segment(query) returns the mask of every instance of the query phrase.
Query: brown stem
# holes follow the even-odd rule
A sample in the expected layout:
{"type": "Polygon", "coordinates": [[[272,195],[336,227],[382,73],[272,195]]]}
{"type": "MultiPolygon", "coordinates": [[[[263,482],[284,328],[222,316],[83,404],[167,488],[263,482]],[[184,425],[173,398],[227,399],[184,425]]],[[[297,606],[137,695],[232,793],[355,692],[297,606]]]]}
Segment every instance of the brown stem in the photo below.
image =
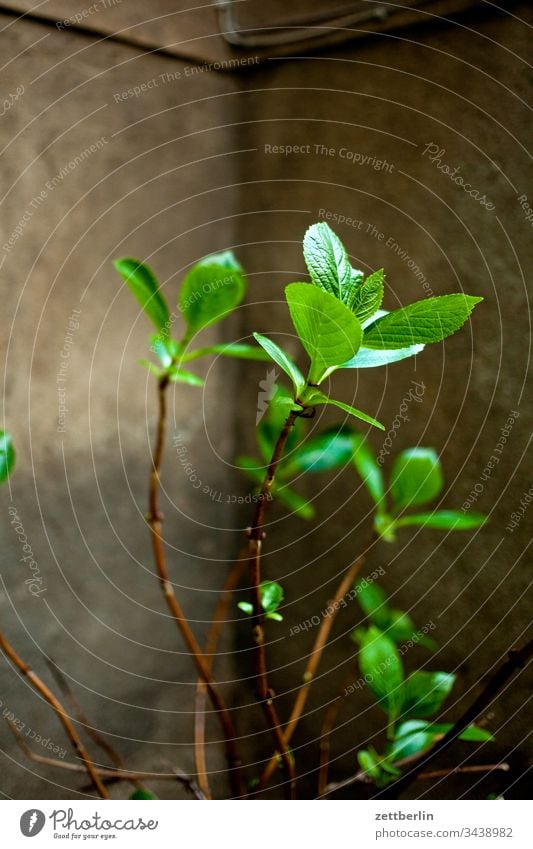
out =
{"type": "Polygon", "coordinates": [[[256,504],[252,524],[248,531],[249,540],[248,547],[251,600],[253,606],[252,629],[252,639],[254,647],[256,674],[256,691],[276,743],[276,749],[280,753],[286,784],[286,792],[289,798],[295,798],[295,777],[293,760],[283,735],[280,722],[274,702],[275,694],[269,683],[264,642],[265,642],[260,586],[261,582],[261,559],[262,543],[266,535],[263,529],[265,521],[268,503],[278,467],[289,435],[298,416],[298,412],[290,411],[276,443],[256,504]]]}
{"type": "Polygon", "coordinates": [[[149,492],[149,512],[147,519],[151,535],[155,564],[162,590],[169,609],[192,657],[199,675],[205,684],[213,706],[219,717],[226,745],[226,750],[230,768],[230,779],[234,795],[245,796],[244,784],[242,777],[241,762],[237,749],[235,732],[229,712],[214,680],[211,675],[209,667],[198,643],[184,615],[169,578],[162,535],[162,516],[159,510],[160,477],[166,430],[166,392],[168,385],[168,379],[165,375],[158,383],[159,413],[156,440],[152,463],[149,492]]]}
{"type": "Polygon", "coordinates": [[[69,684],[64,675],[58,667],[52,660],[45,658],[48,667],[78,722],[84,726],[88,735],[98,747],[107,754],[110,759],[117,767],[125,769],[125,762],[120,753],[94,728],[74,694],[69,684]]]}
{"type": "Polygon", "coordinates": [[[507,659],[504,663],[488,680],[485,686],[479,695],[447,733],[416,766],[388,787],[380,794],[380,798],[395,798],[404,791],[426,766],[432,760],[458,738],[465,729],[475,722],[477,718],[494,700],[509,680],[526,665],[533,655],[533,640],[530,640],[522,649],[510,651],[507,659]]]}
{"type": "MultiPolygon", "coordinates": [[[[338,791],[347,788],[355,783],[359,783],[373,784],[373,781],[364,770],[360,770],[351,776],[338,782],[332,782],[328,783],[318,798],[324,798],[338,791]]],[[[416,763],[427,755],[431,750],[431,746],[430,748],[398,760],[393,764],[396,768],[401,769],[416,763]]],[[[473,767],[460,767],[450,770],[443,770],[447,773],[454,772],[477,772],[485,770],[485,766],[473,767]]],[[[509,767],[506,763],[494,766],[489,764],[488,771],[497,768],[503,771],[508,771],[509,767]]],[[[431,773],[419,773],[416,780],[425,780],[429,777],[431,777],[431,773]]],[[[445,735],[440,735],[435,741],[442,739],[445,735]]]]}
{"type": "Polygon", "coordinates": [[[419,773],[416,778],[421,781],[428,780],[433,780],[447,777],[456,774],[489,773],[495,771],[502,771],[507,772],[511,769],[508,763],[499,763],[493,764],[472,765],[447,769],[424,772],[419,773]]]}
{"type": "Polygon", "coordinates": [[[19,656],[0,631],[0,648],[11,661],[28,680],[34,688],[56,713],[75,751],[83,762],[84,768],[96,790],[101,798],[108,799],[109,797],[105,787],[100,779],[97,771],[71,720],[61,703],[47,686],[19,656]]]}
{"type": "Polygon", "coordinates": [[[206,797],[203,792],[194,779],[184,773],[184,772],[177,768],[173,768],[174,775],[177,780],[186,786],[195,797],[200,800],[206,800],[206,797]]]}
{"type": "MultiPolygon", "coordinates": [[[[94,768],[104,783],[127,781],[137,785],[143,780],[164,781],[179,781],[188,787],[198,800],[206,798],[194,780],[178,768],[172,767],[172,774],[164,773],[160,774],[147,771],[131,771],[102,767],[94,768]]],[[[29,759],[35,762],[77,773],[84,773],[86,768],[81,765],[41,755],[33,751],[25,742],[17,728],[10,720],[6,720],[20,748],[29,759]]]]}
{"type": "Polygon", "coordinates": [[[350,672],[349,676],[346,681],[346,687],[343,687],[343,692],[336,697],[330,704],[325,713],[321,731],[320,744],[320,760],[318,786],[318,793],[320,797],[325,790],[328,780],[329,763],[330,759],[331,737],[337,718],[340,708],[344,700],[347,688],[353,677],[353,672],[350,672]]]}
{"type": "MultiPolygon", "coordinates": [[[[294,703],[289,720],[283,731],[283,735],[286,745],[290,742],[303,712],[309,693],[310,687],[317,669],[342,600],[348,592],[364,563],[371,543],[352,564],[347,570],[336,591],[334,596],[328,603],[328,607],[332,607],[332,613],[324,616],[318,631],[303,677],[304,684],[299,690],[294,703]]],[[[274,755],[265,768],[260,778],[259,787],[264,787],[276,768],[276,755],[274,755]]]]}
{"type": "MultiPolygon", "coordinates": [[[[430,772],[421,772],[416,776],[416,780],[422,781],[427,780],[433,780],[450,776],[456,774],[489,773],[495,771],[502,771],[507,772],[511,769],[508,763],[499,763],[498,764],[480,765],[474,765],[434,771],[430,772]]],[[[343,781],[328,783],[318,798],[325,798],[333,793],[351,786],[356,783],[373,784],[372,780],[362,769],[356,773],[343,781]]],[[[395,762],[394,766],[401,768],[409,765],[420,759],[423,755],[418,754],[410,756],[395,762]]]]}
{"type": "MultiPolygon", "coordinates": [[[[211,670],[213,661],[223,624],[227,617],[227,610],[234,592],[238,584],[246,563],[245,552],[241,552],[238,560],[234,563],[225,583],[223,591],[217,602],[211,623],[207,634],[204,652],[205,659],[209,669],[211,670]]],[[[206,701],[207,689],[204,681],[199,677],[197,684],[195,703],[195,721],[194,725],[195,741],[195,760],[198,783],[206,799],[211,799],[207,770],[205,750],[206,701]]]]}
{"type": "MultiPolygon", "coordinates": [[[[52,660],[45,658],[46,662],[60,689],[78,722],[84,726],[88,735],[99,748],[107,754],[113,764],[120,769],[126,770],[126,762],[122,756],[94,727],[89,720],[82,707],[78,701],[67,680],[59,668],[52,660]]],[[[140,781],[136,779],[132,779],[133,786],[141,790],[145,788],[140,781]]]]}

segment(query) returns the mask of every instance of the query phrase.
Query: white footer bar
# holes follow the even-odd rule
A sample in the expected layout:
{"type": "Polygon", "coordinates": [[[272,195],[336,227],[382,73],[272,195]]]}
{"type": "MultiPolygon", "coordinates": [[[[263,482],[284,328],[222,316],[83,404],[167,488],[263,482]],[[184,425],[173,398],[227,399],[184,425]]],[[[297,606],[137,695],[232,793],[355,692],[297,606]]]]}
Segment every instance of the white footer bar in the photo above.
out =
{"type": "Polygon", "coordinates": [[[533,829],[525,811],[531,814],[531,803],[503,800],[485,801],[382,802],[378,801],[244,801],[240,802],[148,801],[6,801],[2,801],[0,844],[8,849],[24,846],[39,849],[64,845],[127,847],[199,847],[209,849],[288,849],[299,846],[309,849],[334,849],[336,844],[342,849],[401,849],[451,848],[456,849],[500,849],[531,849],[533,845],[533,829]]]}

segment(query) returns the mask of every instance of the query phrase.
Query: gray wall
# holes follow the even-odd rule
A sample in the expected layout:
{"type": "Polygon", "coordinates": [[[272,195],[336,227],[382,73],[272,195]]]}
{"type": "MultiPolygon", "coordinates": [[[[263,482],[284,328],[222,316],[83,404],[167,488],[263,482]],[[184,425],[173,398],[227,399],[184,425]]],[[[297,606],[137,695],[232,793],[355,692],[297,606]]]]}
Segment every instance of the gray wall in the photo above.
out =
{"type": "MultiPolygon", "coordinates": [[[[528,136],[525,4],[517,3],[514,17],[473,12],[454,23],[434,22],[296,59],[270,61],[256,67],[243,56],[243,73],[191,72],[192,63],[76,32],[3,15],[4,91],[24,91],[2,119],[3,200],[0,207],[2,246],[27,217],[10,249],[1,252],[5,420],[16,440],[18,463],[10,490],[2,489],[1,608],[3,630],[29,662],[47,678],[43,655],[56,660],[97,726],[136,766],[165,771],[171,762],[191,771],[192,698],[195,676],[163,603],[153,573],[144,517],[155,387],[135,361],[145,355],[148,325],[110,266],[111,257],[129,254],[151,262],[173,303],[184,267],[207,252],[233,247],[249,271],[249,297],[234,319],[211,335],[223,339],[259,331],[292,333],[283,304],[283,285],[305,274],[300,248],[303,231],[325,211],[358,219],[360,227],[336,226],[357,266],[387,269],[387,306],[460,289],[486,298],[462,333],[411,362],[335,378],[335,393],[390,424],[414,379],[425,386],[422,402],[409,404],[410,421],[398,430],[394,446],[433,445],[441,452],[447,483],[442,504],[459,507],[480,479],[512,410],[519,412],[500,459],[473,508],[490,512],[491,522],[482,532],[466,535],[410,534],[374,550],[367,568],[385,567],[384,586],[421,626],[434,620],[441,651],[432,659],[416,648],[406,662],[460,673],[446,716],[452,720],[480,686],[480,678],[521,638],[529,618],[526,600],[527,514],[513,534],[505,528],[531,483],[524,455],[530,432],[524,392],[528,361],[529,323],[525,276],[530,229],[517,198],[528,190],[528,136]],[[46,592],[32,598],[24,581],[29,575],[7,510],[15,506],[39,565],[46,592]],[[490,211],[446,177],[422,151],[431,142],[446,150],[442,158],[495,206],[490,211]],[[72,310],[81,310],[67,360],[65,433],[58,433],[58,372],[72,310]],[[265,145],[309,145],[309,152],[281,155],[266,151],[265,145]],[[341,149],[384,162],[380,168],[349,162],[341,149]],[[145,83],[151,87],[120,100],[127,89],[145,83]],[[316,154],[315,144],[333,149],[333,156],[316,154]],[[420,267],[417,274],[390,239],[420,267]]],[[[206,392],[182,387],[173,395],[164,500],[172,573],[198,636],[202,635],[249,516],[223,497],[246,494],[246,483],[232,467],[236,452],[254,450],[255,402],[264,367],[216,363],[209,371],[206,392]],[[224,498],[217,502],[190,486],[171,444],[182,431],[198,478],[224,498]]],[[[367,538],[369,503],[349,467],[338,475],[302,480],[299,489],[316,499],[319,522],[311,527],[273,507],[264,574],[283,581],[287,600],[285,623],[269,630],[268,656],[282,714],[286,716],[314,635],[289,636],[290,626],[321,611],[342,572],[367,538]]],[[[352,608],[338,618],[329,652],[294,743],[303,796],[314,793],[318,724],[353,662],[353,646],[346,635],[359,618],[352,608]]],[[[254,701],[245,623],[231,623],[222,650],[240,649],[235,661],[223,653],[216,664],[226,697],[234,704],[249,762],[272,748],[254,701]]],[[[477,753],[477,763],[510,757],[514,772],[504,780],[516,796],[528,756],[524,702],[527,673],[495,703],[489,723],[498,741],[477,753]]],[[[92,792],[62,772],[27,762],[1,724],[2,793],[15,798],[78,798],[92,792]]],[[[382,727],[364,691],[344,706],[334,744],[334,777],[349,775],[355,768],[354,749],[382,727]]],[[[42,702],[4,661],[0,667],[2,704],[29,728],[63,746],[60,726],[42,702]]],[[[225,55],[211,15],[190,12],[150,37],[184,47],[225,55]]],[[[410,795],[481,797],[503,786],[495,777],[481,785],[461,779],[413,788],[410,795]]],[[[216,722],[211,721],[210,764],[215,792],[226,793],[216,722]]],[[[180,795],[181,789],[168,784],[156,788],[162,797],[180,795]]],[[[340,420],[327,412],[312,427],[340,420]]],[[[471,753],[458,745],[449,763],[471,753]]],[[[377,451],[383,438],[371,433],[377,451]]]]}

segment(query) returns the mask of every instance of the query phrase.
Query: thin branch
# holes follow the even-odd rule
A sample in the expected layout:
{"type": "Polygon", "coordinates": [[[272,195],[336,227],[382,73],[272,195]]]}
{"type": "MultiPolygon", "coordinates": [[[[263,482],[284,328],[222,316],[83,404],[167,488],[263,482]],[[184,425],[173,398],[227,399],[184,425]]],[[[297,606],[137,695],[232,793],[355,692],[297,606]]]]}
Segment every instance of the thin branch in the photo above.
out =
{"type": "Polygon", "coordinates": [[[46,657],[45,660],[61,691],[78,722],[85,727],[87,733],[96,745],[104,751],[115,765],[120,768],[125,768],[125,762],[121,755],[93,726],[73,692],[66,678],[55,662],[46,657]]]}
{"type": "MultiPolygon", "coordinates": [[[[172,774],[164,773],[160,774],[147,771],[131,771],[101,767],[94,767],[97,773],[105,784],[114,782],[127,781],[136,784],[143,780],[164,781],[178,781],[188,787],[196,798],[204,801],[205,797],[195,781],[178,768],[171,766],[172,774]]],[[[85,773],[86,769],[82,765],[41,755],[33,751],[27,744],[13,722],[7,719],[8,726],[12,732],[18,745],[27,757],[35,762],[77,773],[85,773]]]]}
{"type": "MultiPolygon", "coordinates": [[[[96,729],[89,719],[75,695],[66,678],[55,662],[46,657],[44,658],[59,687],[78,722],[85,727],[86,732],[97,746],[104,752],[105,752],[113,764],[120,769],[126,770],[126,762],[122,756],[96,729]]],[[[132,779],[133,786],[139,789],[145,789],[142,783],[138,780],[132,779]]]]}
{"type": "MultiPolygon", "coordinates": [[[[490,773],[496,771],[508,772],[510,768],[509,764],[505,763],[496,764],[461,766],[453,768],[428,772],[422,772],[416,775],[416,780],[420,781],[440,779],[456,774],[490,773]]],[[[372,779],[363,770],[359,770],[358,772],[348,778],[338,782],[332,782],[328,784],[320,794],[318,798],[322,799],[333,794],[333,793],[351,786],[356,783],[373,784],[372,779]]],[[[402,759],[393,764],[396,768],[401,768],[416,762],[425,756],[423,754],[417,754],[402,759]]]]}
{"type": "Polygon", "coordinates": [[[342,600],[351,588],[365,561],[368,549],[366,549],[354,562],[347,571],[338,587],[333,599],[328,602],[328,606],[333,608],[332,613],[325,615],[319,628],[315,642],[313,646],[303,678],[305,683],[297,695],[289,721],[286,727],[284,736],[289,740],[294,732],[305,707],[311,684],[313,680],[333,625],[342,600]]]}
{"type": "Polygon", "coordinates": [[[162,590],[167,604],[194,662],[199,675],[205,683],[210,698],[220,720],[226,745],[226,750],[230,768],[230,779],[234,795],[243,797],[245,793],[241,767],[241,761],[237,750],[235,730],[228,710],[215,682],[210,673],[210,669],[178,601],[168,574],[162,534],[162,515],[159,509],[160,477],[166,430],[166,393],[169,381],[167,376],[160,378],[158,386],[159,410],[156,440],[152,464],[149,491],[149,512],[147,519],[151,535],[155,564],[162,590]]]}
{"type": "MultiPolygon", "coordinates": [[[[328,783],[324,789],[317,798],[322,799],[333,794],[333,793],[344,789],[356,783],[374,784],[373,781],[364,770],[359,770],[353,775],[340,781],[328,783]]],[[[394,763],[394,766],[400,769],[417,761],[424,754],[418,753],[401,759],[394,763]]]]}
{"type": "MultiPolygon", "coordinates": [[[[410,771],[386,788],[381,797],[386,796],[403,782],[405,788],[413,780],[421,780],[448,775],[457,772],[473,772],[496,769],[504,771],[509,769],[508,764],[490,765],[486,767],[467,767],[429,772],[421,770],[447,745],[446,740],[453,741],[469,726],[474,723],[480,713],[487,708],[511,676],[524,666],[533,653],[533,640],[521,650],[509,653],[509,659],[488,682],[481,694],[446,735],[441,735],[428,751],[407,757],[393,764],[399,768],[416,764],[410,771]]],[[[319,794],[319,798],[323,798],[359,782],[372,783],[365,772],[361,770],[342,781],[329,783],[319,794]]],[[[396,789],[395,793],[402,792],[396,789]]]]}
{"type": "MultiPolygon", "coordinates": [[[[320,742],[320,760],[318,786],[318,795],[321,796],[327,787],[330,756],[331,739],[331,735],[336,722],[339,711],[344,701],[347,687],[344,687],[342,693],[337,696],[330,704],[325,713],[321,731],[320,742]]],[[[349,679],[346,680],[348,685],[352,679],[354,672],[350,672],[349,679]]]]}
{"type": "MultiPolygon", "coordinates": [[[[372,544],[371,542],[348,569],[336,590],[334,597],[329,601],[328,606],[332,608],[332,613],[324,616],[320,625],[303,677],[304,684],[299,690],[294,703],[289,720],[283,731],[283,737],[286,744],[290,742],[305,708],[311,684],[313,680],[342,600],[350,589],[365,561],[372,544]]],[[[274,755],[265,768],[260,779],[259,788],[264,787],[276,768],[278,756],[274,755]]]]}
{"type": "Polygon", "coordinates": [[[196,781],[179,769],[174,767],[173,770],[175,778],[187,787],[192,794],[199,800],[206,800],[207,798],[199,786],[196,781]]]}
{"type": "MultiPolygon", "coordinates": [[[[6,721],[19,747],[28,758],[34,762],[49,766],[60,768],[69,771],[79,773],[86,773],[85,767],[80,764],[62,760],[41,754],[32,750],[26,742],[14,723],[6,717],[6,721]]],[[[97,774],[105,778],[113,778],[119,780],[130,780],[134,777],[160,777],[155,776],[151,773],[125,772],[112,768],[100,767],[94,767],[97,774]]],[[[166,775],[163,777],[172,779],[175,777],[166,775]]]]}
{"type": "Polygon", "coordinates": [[[97,771],[70,718],[61,703],[48,687],[19,656],[0,631],[0,648],[11,661],[28,680],[34,688],[56,713],[75,751],[83,762],[84,768],[100,797],[106,799],[110,798],[100,778],[97,771]]]}
{"type": "Polygon", "coordinates": [[[291,411],[286,420],[277,441],[256,504],[252,524],[248,531],[249,542],[248,548],[251,601],[253,606],[252,629],[252,637],[254,648],[256,672],[256,691],[276,743],[276,748],[280,755],[286,782],[286,791],[289,798],[295,798],[295,777],[293,760],[283,735],[280,722],[274,702],[275,694],[269,683],[264,643],[265,639],[260,589],[261,579],[261,560],[262,544],[265,538],[264,526],[268,504],[279,463],[282,457],[288,437],[298,416],[297,412],[291,411]]]}
{"type": "Polygon", "coordinates": [[[509,651],[508,658],[500,668],[490,677],[479,695],[448,732],[415,767],[388,787],[380,794],[380,798],[395,798],[407,789],[411,783],[427,765],[431,761],[457,739],[466,728],[473,724],[479,715],[489,707],[504,687],[520,670],[524,668],[533,655],[533,640],[530,640],[522,649],[509,651]]]}
{"type": "Polygon", "coordinates": [[[444,778],[457,774],[490,773],[496,771],[501,771],[506,772],[510,771],[510,764],[503,762],[502,763],[461,766],[453,768],[426,772],[422,772],[415,777],[420,781],[444,778]]]}
{"type": "MultiPolygon", "coordinates": [[[[246,564],[245,552],[241,552],[238,559],[233,565],[226,580],[222,593],[218,599],[206,639],[204,654],[209,670],[211,670],[222,627],[227,617],[227,611],[246,564]]],[[[206,799],[211,799],[205,751],[206,700],[207,688],[204,681],[199,677],[197,684],[195,703],[195,721],[194,725],[195,743],[195,760],[198,783],[206,799]]]]}

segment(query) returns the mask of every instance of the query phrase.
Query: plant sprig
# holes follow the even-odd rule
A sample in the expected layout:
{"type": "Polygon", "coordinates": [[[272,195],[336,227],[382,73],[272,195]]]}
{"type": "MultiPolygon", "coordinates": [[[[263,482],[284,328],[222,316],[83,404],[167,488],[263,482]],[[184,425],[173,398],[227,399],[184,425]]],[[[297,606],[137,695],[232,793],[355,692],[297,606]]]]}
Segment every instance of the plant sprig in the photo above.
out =
{"type": "MultiPolygon", "coordinates": [[[[271,581],[265,581],[260,584],[260,592],[261,604],[266,619],[270,619],[279,622],[283,621],[283,617],[278,610],[284,598],[284,592],[282,587],[279,583],[271,581]]],[[[238,602],[238,608],[244,613],[250,616],[253,615],[253,606],[250,602],[244,601],[238,602]]]]}
{"type": "MultiPolygon", "coordinates": [[[[210,799],[205,743],[205,717],[199,722],[208,694],[223,730],[230,782],[235,797],[247,796],[244,771],[239,752],[240,738],[213,671],[218,635],[244,563],[249,567],[250,601],[239,601],[238,607],[250,620],[254,659],[256,695],[272,735],[273,752],[253,793],[260,792],[274,769],[282,768],[288,798],[296,798],[296,762],[289,742],[299,722],[338,610],[346,606],[347,595],[353,591],[368,621],[352,630],[362,679],[387,717],[384,739],[358,751],[359,774],[381,788],[405,782],[404,764],[421,759],[455,736],[474,743],[492,740],[490,732],[475,726],[480,699],[458,724],[442,723],[439,716],[455,683],[455,675],[441,669],[407,668],[400,643],[406,642],[434,652],[438,644],[423,631],[418,631],[410,614],[390,604],[384,591],[375,584],[356,580],[377,539],[392,542],[403,527],[417,527],[453,531],[479,528],[487,519],[483,514],[427,507],[442,495],[444,484],[441,462],[433,448],[417,447],[403,450],[394,459],[387,479],[365,436],[342,424],[309,436],[304,419],[313,416],[315,406],[330,405],[384,431],[384,426],[370,415],[322,390],[323,385],[338,369],[377,368],[420,354],[428,344],[440,342],[463,327],[480,298],[460,293],[428,298],[389,312],[382,307],[387,294],[384,269],[367,274],[353,267],[345,246],[324,222],[310,226],[303,239],[303,252],[310,280],[289,283],[285,289],[286,306],[307,361],[305,367],[297,364],[274,340],[255,332],[256,344],[232,341],[202,346],[196,342],[200,333],[226,318],[242,303],[247,285],[244,271],[231,251],[211,254],[191,267],[182,280],[175,312],[171,310],[153,269],[132,257],[117,260],[114,265],[154,328],[149,344],[153,358],[141,362],[157,380],[159,411],[150,468],[148,525],[156,569],[163,595],[197,670],[200,682],[196,707],[195,753],[200,787],[196,792],[194,780],[181,777],[193,792],[210,799]],[[236,461],[259,488],[245,548],[226,583],[203,652],[176,595],[163,536],[163,516],[159,508],[167,421],[168,387],[175,382],[201,388],[205,381],[188,366],[206,355],[275,362],[290,380],[290,391],[279,388],[256,432],[260,459],[244,456],[236,461]],[[288,721],[283,724],[266,657],[265,620],[282,621],[284,591],[280,582],[262,577],[262,552],[268,529],[266,518],[271,495],[305,519],[314,516],[314,506],[293,489],[294,478],[302,474],[327,471],[352,462],[373,501],[373,537],[345,571],[319,623],[288,721]],[[173,333],[177,320],[181,330],[175,339],[173,333]]],[[[0,634],[1,647],[61,716],[65,711],[0,634]]],[[[122,776],[119,771],[96,768],[87,751],[77,749],[99,794],[106,796],[105,780],[122,776]]],[[[330,735],[341,696],[329,705],[327,731],[321,742],[320,787],[327,781],[330,735]]],[[[0,483],[10,476],[16,459],[9,435],[0,430],[0,483]]],[[[135,801],[156,799],[152,791],[139,785],[131,797],[135,801]]],[[[76,731],[63,723],[75,747],[79,746],[76,731]]]]}
{"type": "Polygon", "coordinates": [[[303,250],[311,281],[290,283],[284,290],[291,319],[301,343],[309,358],[309,366],[305,377],[287,353],[272,340],[259,333],[253,335],[271,359],[290,377],[293,387],[292,408],[297,409],[333,404],[353,416],[382,429],[383,425],[361,410],[327,395],[317,388],[338,369],[377,367],[416,355],[428,344],[441,341],[461,328],[481,298],[460,293],[425,299],[391,312],[381,310],[385,278],[383,268],[366,276],[359,270],[351,267],[346,249],[338,237],[324,221],[311,226],[304,236],[303,250]]]}
{"type": "Polygon", "coordinates": [[[191,343],[201,331],[222,320],[239,306],[246,292],[246,279],[242,268],[231,250],[207,256],[191,267],[183,279],[179,293],[178,308],[186,325],[180,339],[173,338],[171,332],[177,316],[171,313],[156,276],[148,265],[136,259],[124,258],[115,260],[114,266],[158,332],[151,337],[150,349],[157,358],[158,364],[144,359],[140,363],[159,380],[163,379],[199,387],[204,385],[203,378],[181,367],[185,364],[208,355],[213,355],[252,360],[269,360],[260,347],[239,342],[212,345],[190,350],[191,343]]]}
{"type": "MultiPolygon", "coordinates": [[[[316,474],[335,469],[350,462],[353,451],[352,441],[354,432],[348,425],[339,425],[328,428],[310,437],[306,435],[305,420],[300,417],[295,422],[286,444],[285,452],[279,463],[276,477],[271,488],[271,494],[288,509],[305,520],[313,519],[316,512],[312,503],[297,492],[292,485],[293,477],[305,474],[316,474]]],[[[257,444],[262,457],[258,458],[240,454],[235,461],[237,466],[260,488],[278,436],[287,412],[282,405],[271,401],[266,413],[259,423],[256,430],[257,444]]],[[[288,397],[282,390],[278,390],[278,396],[284,398],[288,397]]]]}
{"type": "MultiPolygon", "coordinates": [[[[412,641],[432,651],[437,647],[435,641],[418,632],[411,617],[402,610],[390,607],[385,593],[377,584],[359,583],[355,587],[359,604],[371,623],[366,629],[356,628],[350,636],[359,646],[359,666],[364,679],[387,716],[388,742],[383,755],[378,755],[373,746],[358,752],[359,765],[378,787],[385,786],[401,774],[396,761],[421,755],[453,726],[428,722],[430,718],[438,713],[454,685],[457,676],[449,673],[418,670],[406,677],[397,643],[412,641]]],[[[397,528],[409,526],[455,531],[475,529],[485,524],[486,516],[480,513],[472,513],[466,516],[458,511],[446,510],[403,515],[404,509],[432,502],[443,490],[444,478],[439,457],[433,449],[420,447],[405,449],[394,458],[390,478],[391,511],[388,512],[385,479],[368,442],[360,433],[354,436],[354,464],[374,502],[374,531],[386,541],[393,542],[397,528]]],[[[463,732],[461,739],[475,742],[491,740],[492,734],[472,726],[463,732]]]]}
{"type": "MultiPolygon", "coordinates": [[[[417,670],[407,675],[396,642],[406,637],[405,633],[394,632],[394,623],[383,631],[375,623],[364,629],[359,628],[352,634],[360,646],[358,658],[361,675],[387,717],[387,741],[381,756],[372,745],[358,752],[358,761],[361,768],[378,787],[383,787],[401,776],[402,761],[419,758],[452,728],[452,723],[436,723],[433,718],[440,712],[456,681],[456,676],[448,672],[417,670]]],[[[392,612],[388,605],[385,593],[373,586],[373,595],[359,593],[357,597],[363,610],[374,623],[380,620],[386,627],[388,613],[392,612]]],[[[460,739],[469,742],[486,742],[495,739],[488,730],[471,725],[462,732],[460,739]]],[[[405,620],[406,614],[398,610],[395,620],[405,620]]],[[[431,649],[436,645],[429,645],[420,638],[419,643],[431,649]]]]}
{"type": "Polygon", "coordinates": [[[444,484],[441,461],[434,449],[418,446],[403,450],[394,458],[388,486],[382,470],[368,441],[361,433],[353,437],[354,445],[353,460],[355,467],[374,503],[374,530],[386,542],[394,542],[397,530],[407,527],[421,527],[440,530],[465,531],[480,528],[488,519],[483,513],[473,511],[466,514],[458,510],[448,509],[420,512],[404,512],[411,508],[429,504],[441,494],[444,484]]]}

